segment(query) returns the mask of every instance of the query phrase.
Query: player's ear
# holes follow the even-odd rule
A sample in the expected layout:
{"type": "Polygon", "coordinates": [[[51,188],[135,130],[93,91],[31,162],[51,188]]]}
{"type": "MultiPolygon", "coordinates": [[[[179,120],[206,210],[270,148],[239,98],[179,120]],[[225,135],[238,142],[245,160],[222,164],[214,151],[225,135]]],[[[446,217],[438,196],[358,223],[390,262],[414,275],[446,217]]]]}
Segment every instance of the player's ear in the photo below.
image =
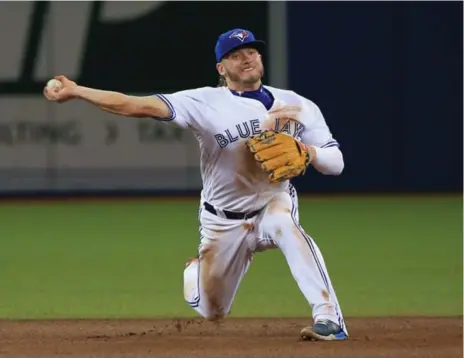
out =
{"type": "Polygon", "coordinates": [[[219,75],[224,76],[225,74],[225,70],[223,64],[219,62],[219,63],[216,64],[216,68],[219,74],[219,75]]]}

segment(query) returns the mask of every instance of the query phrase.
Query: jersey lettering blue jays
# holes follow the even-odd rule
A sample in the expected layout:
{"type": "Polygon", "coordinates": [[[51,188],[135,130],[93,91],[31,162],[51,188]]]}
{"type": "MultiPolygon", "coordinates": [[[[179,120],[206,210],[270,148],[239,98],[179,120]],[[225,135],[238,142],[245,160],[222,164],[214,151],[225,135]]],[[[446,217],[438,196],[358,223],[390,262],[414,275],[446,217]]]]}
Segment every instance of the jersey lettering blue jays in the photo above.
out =
{"type": "Polygon", "coordinates": [[[245,142],[249,138],[267,129],[271,129],[288,134],[308,145],[323,147],[339,145],[333,137],[319,108],[311,101],[291,91],[265,86],[275,99],[272,106],[269,110],[259,100],[234,95],[227,87],[206,87],[172,93],[156,95],[165,102],[171,111],[171,116],[160,120],[172,122],[181,127],[192,131],[197,139],[200,147],[200,167],[203,184],[201,199],[223,210],[242,212],[252,211],[264,207],[277,192],[288,190],[288,182],[274,184],[268,181],[268,176],[255,161],[252,154],[248,152],[245,142]]]}

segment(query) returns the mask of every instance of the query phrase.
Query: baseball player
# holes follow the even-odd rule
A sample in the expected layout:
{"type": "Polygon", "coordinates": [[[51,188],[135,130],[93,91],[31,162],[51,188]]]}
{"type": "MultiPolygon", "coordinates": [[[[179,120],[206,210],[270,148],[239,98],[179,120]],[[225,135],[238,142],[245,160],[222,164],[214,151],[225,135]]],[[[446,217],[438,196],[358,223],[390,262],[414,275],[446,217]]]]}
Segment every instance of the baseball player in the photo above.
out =
{"type": "Polygon", "coordinates": [[[304,231],[299,222],[296,191],[289,183],[289,179],[304,174],[309,166],[326,175],[339,175],[344,167],[343,156],[318,107],[311,101],[294,92],[263,85],[261,81],[264,71],[260,52],[265,43],[256,39],[251,31],[235,28],[220,35],[215,46],[216,66],[222,85],[185,90],[170,94],[160,94],[145,96],[134,96],[80,86],[63,76],[55,77],[62,85],[44,88],[44,96],[51,101],[62,102],[72,99],[80,99],[91,103],[106,111],[119,115],[137,118],[151,118],[191,130],[199,142],[202,182],[199,213],[200,241],[198,256],[187,263],[184,272],[184,296],[189,305],[203,317],[212,320],[223,318],[228,314],[240,283],[252,262],[252,253],[274,245],[281,250],[300,289],[312,309],[313,324],[302,329],[301,338],[309,340],[342,340],[348,338],[348,331],[322,255],[314,240],[304,231]]]}

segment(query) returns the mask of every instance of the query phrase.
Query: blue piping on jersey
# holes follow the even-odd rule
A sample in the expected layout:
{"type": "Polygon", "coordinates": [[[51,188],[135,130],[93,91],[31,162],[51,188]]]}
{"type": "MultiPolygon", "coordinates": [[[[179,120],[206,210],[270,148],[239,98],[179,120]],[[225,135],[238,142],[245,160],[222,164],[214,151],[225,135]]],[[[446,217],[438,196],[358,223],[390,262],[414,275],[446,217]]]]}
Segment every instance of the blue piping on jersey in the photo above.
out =
{"type": "Polygon", "coordinates": [[[176,112],[172,104],[164,95],[160,94],[155,94],[155,96],[162,100],[167,106],[169,108],[170,112],[170,116],[166,118],[157,118],[158,120],[163,121],[171,121],[175,119],[176,117],[176,112]]]}

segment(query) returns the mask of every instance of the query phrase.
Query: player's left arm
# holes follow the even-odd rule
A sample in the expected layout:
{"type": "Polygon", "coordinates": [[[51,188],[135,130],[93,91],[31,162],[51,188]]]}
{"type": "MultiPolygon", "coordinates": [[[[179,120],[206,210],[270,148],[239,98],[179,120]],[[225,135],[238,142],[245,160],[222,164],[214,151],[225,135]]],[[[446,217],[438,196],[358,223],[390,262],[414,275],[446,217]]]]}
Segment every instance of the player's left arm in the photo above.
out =
{"type": "Polygon", "coordinates": [[[310,111],[311,119],[305,129],[301,136],[301,140],[308,148],[309,153],[311,157],[311,165],[319,172],[326,175],[340,175],[344,168],[344,160],[343,155],[339,147],[339,143],[334,139],[330,130],[320,110],[316,105],[312,104],[310,111]]]}

